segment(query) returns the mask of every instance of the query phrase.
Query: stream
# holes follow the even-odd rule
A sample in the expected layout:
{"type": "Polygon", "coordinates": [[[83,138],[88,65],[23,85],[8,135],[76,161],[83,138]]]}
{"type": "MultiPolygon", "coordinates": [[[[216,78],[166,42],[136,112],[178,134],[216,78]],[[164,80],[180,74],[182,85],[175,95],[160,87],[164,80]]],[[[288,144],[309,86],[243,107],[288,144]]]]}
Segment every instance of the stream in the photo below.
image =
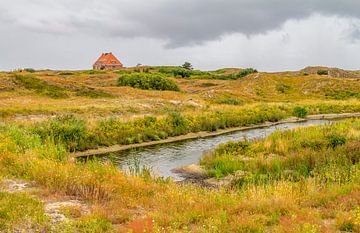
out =
{"type": "Polygon", "coordinates": [[[274,126],[239,131],[212,137],[195,139],[180,142],[165,144],[155,146],[133,149],[119,152],[103,157],[103,159],[110,159],[122,170],[128,171],[129,166],[134,166],[135,162],[141,166],[144,165],[151,168],[152,172],[156,175],[164,177],[171,177],[178,181],[183,180],[180,174],[172,173],[172,169],[179,167],[198,163],[204,152],[214,149],[218,145],[231,141],[248,140],[263,138],[277,130],[285,130],[300,127],[329,124],[334,121],[328,120],[309,120],[304,122],[290,123],[285,123],[274,126]]]}

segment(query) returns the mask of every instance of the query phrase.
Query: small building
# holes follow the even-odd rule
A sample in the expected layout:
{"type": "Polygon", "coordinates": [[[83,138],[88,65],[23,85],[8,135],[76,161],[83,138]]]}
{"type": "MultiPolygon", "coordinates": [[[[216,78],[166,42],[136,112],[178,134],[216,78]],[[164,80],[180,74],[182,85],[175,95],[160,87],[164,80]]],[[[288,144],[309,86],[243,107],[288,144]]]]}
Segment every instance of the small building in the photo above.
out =
{"type": "Polygon", "coordinates": [[[115,70],[120,69],[124,66],[123,65],[111,52],[109,53],[103,53],[93,65],[93,69],[96,70],[115,70]]]}

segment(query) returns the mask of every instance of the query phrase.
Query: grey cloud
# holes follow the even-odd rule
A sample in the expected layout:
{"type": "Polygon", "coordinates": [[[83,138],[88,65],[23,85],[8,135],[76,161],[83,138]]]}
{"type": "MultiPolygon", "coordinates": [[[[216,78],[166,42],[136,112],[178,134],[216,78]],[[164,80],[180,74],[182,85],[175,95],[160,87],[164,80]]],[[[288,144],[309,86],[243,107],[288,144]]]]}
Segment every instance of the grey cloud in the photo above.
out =
{"type": "Polygon", "coordinates": [[[360,18],[360,1],[356,0],[228,0],[155,0],[150,1],[142,0],[90,0],[86,1],[78,0],[60,0],[56,1],[42,0],[29,1],[25,0],[13,0],[10,2],[0,3],[0,11],[6,12],[6,20],[12,20],[13,24],[32,30],[51,33],[69,33],[73,32],[110,37],[137,37],[154,38],[166,41],[168,47],[178,47],[199,44],[208,41],[220,39],[222,36],[233,33],[240,33],[250,36],[278,28],[289,19],[301,19],[316,13],[328,15],[335,15],[360,18]]]}

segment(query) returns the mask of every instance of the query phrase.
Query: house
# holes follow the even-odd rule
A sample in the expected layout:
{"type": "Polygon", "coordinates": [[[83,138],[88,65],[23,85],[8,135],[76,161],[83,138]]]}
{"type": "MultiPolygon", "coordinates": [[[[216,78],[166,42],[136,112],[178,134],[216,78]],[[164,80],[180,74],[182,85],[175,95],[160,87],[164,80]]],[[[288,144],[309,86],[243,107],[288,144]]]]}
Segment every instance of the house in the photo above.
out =
{"type": "Polygon", "coordinates": [[[123,67],[123,65],[111,52],[109,53],[103,53],[93,65],[93,69],[96,70],[114,70],[119,69],[123,67]]]}

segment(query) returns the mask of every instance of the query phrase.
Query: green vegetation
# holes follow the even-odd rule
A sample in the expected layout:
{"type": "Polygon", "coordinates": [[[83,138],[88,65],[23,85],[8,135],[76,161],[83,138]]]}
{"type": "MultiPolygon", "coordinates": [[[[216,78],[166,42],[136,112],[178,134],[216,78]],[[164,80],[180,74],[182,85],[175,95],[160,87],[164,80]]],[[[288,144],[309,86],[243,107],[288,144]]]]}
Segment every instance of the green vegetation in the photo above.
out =
{"type": "Polygon", "coordinates": [[[329,71],[327,70],[318,70],[317,73],[319,75],[328,75],[329,73],[329,71]]]}
{"type": "Polygon", "coordinates": [[[293,115],[299,118],[304,118],[306,117],[308,113],[306,109],[302,107],[297,106],[297,108],[296,106],[293,110],[293,115]]]}
{"type": "Polygon", "coordinates": [[[74,75],[74,73],[73,72],[65,71],[64,72],[60,72],[57,74],[64,76],[74,75]]]}
{"type": "Polygon", "coordinates": [[[19,85],[20,85],[29,90],[35,91],[35,93],[53,98],[67,98],[68,94],[66,90],[57,86],[48,84],[47,82],[41,80],[28,75],[15,75],[15,82],[19,85]]]}
{"type": "Polygon", "coordinates": [[[256,69],[250,68],[242,69],[236,73],[232,72],[231,73],[227,73],[219,71],[206,71],[194,70],[187,68],[183,66],[179,67],[174,67],[168,66],[170,67],[158,67],[158,72],[176,77],[186,78],[197,79],[205,79],[230,80],[234,80],[242,78],[254,73],[258,73],[256,69]]]}
{"type": "Polygon", "coordinates": [[[175,82],[160,75],[158,75],[139,73],[140,74],[134,73],[136,74],[124,75],[119,77],[118,81],[118,85],[121,86],[128,86],[141,89],[150,90],[164,90],[179,91],[179,88],[175,82]]]}
{"type": "Polygon", "coordinates": [[[260,185],[269,184],[283,180],[297,182],[302,179],[312,177],[321,185],[327,185],[331,183],[344,184],[355,181],[359,182],[360,166],[360,145],[359,143],[360,135],[352,130],[360,130],[360,120],[349,120],[338,124],[297,129],[283,132],[275,132],[266,139],[253,142],[232,142],[219,146],[214,153],[208,154],[203,158],[201,163],[209,170],[209,174],[219,178],[233,173],[232,185],[241,188],[251,185],[260,185]]]}
{"type": "Polygon", "coordinates": [[[177,136],[192,132],[207,131],[215,131],[220,129],[263,123],[266,121],[278,121],[285,118],[287,115],[286,111],[274,106],[261,106],[253,109],[246,108],[235,111],[220,111],[213,113],[203,113],[199,115],[185,115],[175,112],[169,113],[168,116],[162,118],[148,117],[140,118],[130,121],[112,118],[99,121],[90,125],[83,120],[74,116],[62,116],[43,122],[35,124],[31,129],[31,132],[37,135],[44,141],[52,141],[63,144],[70,150],[81,150],[103,146],[108,146],[116,144],[131,144],[164,139],[170,136],[177,136]]]}
{"type": "Polygon", "coordinates": [[[8,193],[4,188],[0,194],[0,231],[11,232],[121,232],[143,231],[148,226],[149,232],[315,232],[360,231],[360,169],[359,162],[360,120],[348,120],[329,125],[276,132],[264,139],[228,143],[205,155],[201,162],[211,179],[198,181],[201,185],[223,183],[219,189],[205,188],[185,183],[180,185],[171,180],[152,176],[151,169],[136,163],[127,174],[110,162],[99,159],[74,161],[69,152],[120,144],[131,144],[165,139],[169,137],[204,131],[209,132],[228,128],[255,125],[267,122],[275,122],[295,116],[304,118],[308,114],[349,113],[360,112],[360,103],[357,95],[360,85],[359,79],[343,79],[316,75],[316,71],[309,70],[306,76],[297,72],[263,73],[246,78],[240,78],[257,71],[231,68],[214,71],[189,70],[179,67],[144,67],[140,66],[116,71],[69,71],[0,72],[0,178],[25,180],[36,183],[35,190],[25,189],[24,194],[8,193]],[[70,220],[54,225],[44,214],[44,203],[39,200],[66,199],[70,197],[79,200],[88,207],[87,211],[68,207],[61,210],[70,220]],[[145,91],[136,88],[119,88],[117,84],[119,76],[132,77],[149,90],[145,91]],[[173,82],[180,91],[158,91],[153,89],[165,86],[163,80],[173,82]],[[159,82],[152,80],[154,76],[161,77],[159,82]]]}
{"type": "Polygon", "coordinates": [[[285,94],[289,93],[289,92],[291,89],[292,88],[288,85],[281,83],[280,83],[276,85],[276,90],[280,93],[285,94]]]}
{"type": "Polygon", "coordinates": [[[185,62],[181,67],[188,70],[193,70],[193,67],[191,63],[189,62],[185,62]]]}
{"type": "Polygon", "coordinates": [[[360,99],[360,91],[356,92],[355,91],[343,90],[333,90],[329,89],[325,91],[325,96],[331,99],[342,100],[350,99],[351,98],[355,98],[360,99]]]}
{"type": "Polygon", "coordinates": [[[242,70],[241,70],[238,75],[238,78],[241,78],[251,74],[259,72],[255,69],[251,68],[247,68],[242,70]]]}
{"type": "Polygon", "coordinates": [[[61,99],[70,97],[71,92],[75,92],[75,96],[83,96],[91,98],[106,98],[113,97],[113,95],[97,90],[81,87],[77,87],[76,89],[71,91],[59,86],[47,83],[47,82],[29,75],[15,75],[15,83],[18,85],[23,87],[28,90],[33,91],[37,94],[48,97],[56,99],[61,99]]]}
{"type": "MultiPolygon", "coordinates": [[[[128,121],[116,118],[110,118],[97,121],[87,122],[85,119],[72,115],[59,116],[53,119],[34,124],[33,126],[28,127],[29,133],[37,135],[43,142],[50,141],[63,145],[70,151],[78,151],[95,148],[102,146],[109,146],[117,144],[132,144],[158,140],[173,136],[183,135],[188,133],[204,131],[214,131],[227,128],[245,126],[267,122],[275,122],[293,116],[304,118],[307,115],[308,111],[313,114],[319,114],[333,112],[340,112],[348,106],[342,106],[330,105],[326,108],[322,105],[322,109],[317,105],[309,105],[304,107],[288,105],[253,105],[255,106],[233,107],[227,111],[203,112],[199,114],[181,114],[177,112],[170,112],[166,117],[158,117],[148,116],[128,121]]],[[[360,111],[360,105],[352,110],[354,112],[360,111]]],[[[227,104],[234,105],[233,101],[227,104]]]]}
{"type": "Polygon", "coordinates": [[[76,91],[75,95],[78,96],[82,96],[92,98],[111,98],[115,96],[113,95],[102,91],[96,90],[86,89],[84,88],[76,91]]]}
{"type": "Polygon", "coordinates": [[[242,105],[244,104],[243,101],[240,100],[236,98],[226,97],[224,98],[223,98],[219,100],[218,100],[215,102],[219,104],[234,105],[242,105]]]}
{"type": "Polygon", "coordinates": [[[14,232],[18,229],[27,228],[28,230],[32,229],[39,232],[43,230],[47,222],[47,219],[44,213],[44,208],[42,203],[32,198],[25,194],[23,194],[0,192],[0,231],[5,232],[14,232]]]}
{"type": "Polygon", "coordinates": [[[36,70],[32,68],[25,68],[24,71],[31,73],[37,72],[36,71],[36,70]]]}
{"type": "MultiPolygon", "coordinates": [[[[360,215],[358,198],[360,179],[359,154],[360,120],[348,120],[337,124],[307,128],[275,133],[266,139],[252,142],[236,142],[219,147],[215,153],[204,158],[202,162],[212,175],[222,177],[228,174],[233,175],[229,189],[211,190],[190,185],[178,185],[172,182],[146,176],[126,176],[110,164],[102,164],[96,161],[89,161],[85,163],[71,163],[66,158],[54,161],[52,153],[65,149],[51,140],[41,143],[38,136],[28,132],[24,127],[2,126],[0,133],[0,170],[1,174],[10,174],[16,177],[30,179],[58,195],[71,195],[93,204],[94,212],[57,227],[58,231],[79,232],[111,232],[115,224],[131,231],[134,218],[138,226],[145,219],[150,219],[154,231],[181,232],[208,230],[215,232],[262,232],[266,229],[283,232],[303,232],[310,229],[328,229],[328,225],[323,224],[323,218],[336,222],[332,229],[358,231],[360,226],[360,215]],[[141,216],[133,210],[141,208],[141,216]]],[[[27,211],[24,205],[6,201],[2,205],[12,204],[10,211],[20,207],[22,211],[14,211],[15,215],[26,213],[32,216],[43,216],[27,211]]],[[[174,126],[181,127],[187,122],[178,114],[173,114],[170,119],[174,126]]],[[[6,226],[19,226],[14,219],[20,219],[11,216],[11,220],[6,220],[6,226]]],[[[152,124],[154,118],[148,118],[145,124],[152,124]]]]}

